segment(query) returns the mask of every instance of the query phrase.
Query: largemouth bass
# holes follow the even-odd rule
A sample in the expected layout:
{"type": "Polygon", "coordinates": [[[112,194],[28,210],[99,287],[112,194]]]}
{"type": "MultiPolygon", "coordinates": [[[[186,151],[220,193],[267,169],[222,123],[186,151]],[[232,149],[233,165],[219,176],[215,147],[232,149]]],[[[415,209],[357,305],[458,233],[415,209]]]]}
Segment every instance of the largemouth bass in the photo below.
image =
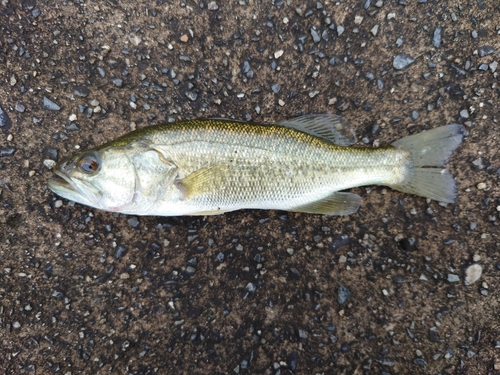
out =
{"type": "Polygon", "coordinates": [[[350,147],[356,140],[352,127],[344,118],[334,115],[307,115],[275,124],[253,124],[224,119],[192,120],[148,127],[131,132],[113,141],[62,160],[53,168],[56,176],[48,181],[49,189],[64,198],[103,210],[128,214],[168,216],[189,215],[212,215],[240,209],[270,209],[329,215],[346,215],[356,212],[361,202],[361,196],[340,190],[366,185],[385,185],[400,191],[452,204],[456,199],[456,183],[447,170],[442,167],[462,140],[465,128],[453,123],[401,139],[386,147],[376,148],[358,148],[350,147]]]}

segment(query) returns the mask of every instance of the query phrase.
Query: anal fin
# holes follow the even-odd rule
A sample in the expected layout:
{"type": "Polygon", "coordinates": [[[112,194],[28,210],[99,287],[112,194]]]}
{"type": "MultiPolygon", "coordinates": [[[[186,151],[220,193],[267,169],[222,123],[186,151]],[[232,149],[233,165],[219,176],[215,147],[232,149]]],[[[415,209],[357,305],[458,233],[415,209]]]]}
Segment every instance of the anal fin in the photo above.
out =
{"type": "Polygon", "coordinates": [[[355,194],[346,192],[335,192],[335,193],[323,199],[301,206],[290,209],[290,211],[315,214],[336,215],[348,215],[357,211],[361,203],[361,197],[355,194]]]}

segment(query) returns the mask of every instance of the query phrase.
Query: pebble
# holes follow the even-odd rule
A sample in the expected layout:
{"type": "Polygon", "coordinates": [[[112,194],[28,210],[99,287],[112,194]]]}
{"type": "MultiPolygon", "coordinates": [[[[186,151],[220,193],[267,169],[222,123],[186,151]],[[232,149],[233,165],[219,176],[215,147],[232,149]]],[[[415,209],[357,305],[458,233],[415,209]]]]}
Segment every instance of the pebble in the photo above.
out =
{"type": "Polygon", "coordinates": [[[192,101],[195,101],[197,99],[198,95],[196,92],[192,91],[186,91],[185,93],[186,97],[192,101]]]}
{"type": "Polygon", "coordinates": [[[12,156],[15,153],[16,149],[17,148],[11,147],[0,147],[0,157],[12,156]]]}
{"type": "Polygon", "coordinates": [[[371,32],[373,36],[377,36],[380,26],[381,25],[377,24],[369,31],[371,32]]]}
{"type": "Polygon", "coordinates": [[[342,305],[344,304],[351,295],[351,292],[346,287],[342,286],[340,286],[338,290],[338,297],[337,299],[339,304],[342,305]]]}
{"type": "Polygon", "coordinates": [[[486,189],[487,186],[486,183],[482,182],[477,185],[477,189],[482,190],[486,189]]]}
{"type": "Polygon", "coordinates": [[[465,285],[470,285],[477,281],[481,276],[482,274],[482,267],[478,264],[472,264],[466,269],[465,276],[465,285]]]}
{"type": "Polygon", "coordinates": [[[319,43],[321,41],[321,37],[317,31],[316,30],[314,26],[313,28],[311,28],[310,32],[313,39],[314,43],[319,43]]]}
{"type": "Polygon", "coordinates": [[[208,3],[208,9],[212,11],[215,11],[219,9],[219,8],[218,4],[214,1],[208,3]]]}
{"type": "Polygon", "coordinates": [[[77,120],[77,115],[75,114],[71,114],[68,119],[72,122],[77,120]]]}
{"type": "Polygon", "coordinates": [[[286,359],[287,366],[288,366],[291,371],[296,371],[298,364],[299,358],[299,354],[295,351],[293,351],[289,353],[286,359]]]}
{"type": "Polygon", "coordinates": [[[279,50],[275,52],[274,51],[274,55],[275,59],[278,59],[283,55],[284,51],[285,50],[279,50]]]}
{"type": "Polygon", "coordinates": [[[58,111],[62,108],[61,107],[49,99],[45,97],[43,97],[43,105],[46,109],[54,111],[58,111]]]}
{"type": "Polygon", "coordinates": [[[416,121],[419,117],[419,112],[415,110],[411,112],[410,117],[412,121],[416,121]]]}
{"type": "Polygon", "coordinates": [[[426,366],[427,364],[425,360],[421,358],[415,358],[413,361],[413,363],[419,366],[426,366]]]}
{"type": "Polygon", "coordinates": [[[19,104],[19,103],[15,105],[15,110],[18,112],[23,113],[25,110],[25,106],[21,104],[19,104]]]}
{"type": "Polygon", "coordinates": [[[129,224],[130,225],[134,228],[138,227],[139,225],[140,224],[138,219],[136,218],[138,217],[132,217],[127,220],[127,221],[129,224]]]}
{"type": "Polygon", "coordinates": [[[480,57],[483,57],[494,53],[494,48],[491,46],[483,46],[478,49],[478,53],[480,57]]]}
{"type": "Polygon", "coordinates": [[[180,38],[180,41],[184,43],[187,43],[189,39],[189,38],[187,34],[183,34],[180,38]]]}
{"type": "Polygon", "coordinates": [[[454,274],[448,274],[447,278],[448,282],[452,283],[457,282],[461,281],[460,280],[460,277],[458,275],[454,274]]]}
{"type": "Polygon", "coordinates": [[[110,80],[116,87],[121,88],[123,85],[123,80],[120,78],[113,78],[110,80]]]}
{"type": "Polygon", "coordinates": [[[15,86],[17,82],[17,80],[15,76],[13,74],[10,79],[10,84],[11,86],[15,86]]]}
{"type": "Polygon", "coordinates": [[[464,109],[460,111],[460,116],[465,119],[468,119],[469,117],[469,113],[467,109],[464,109]]]}
{"type": "Polygon", "coordinates": [[[54,168],[56,164],[57,163],[53,160],[49,159],[45,159],[43,162],[43,165],[50,170],[54,168]]]}
{"type": "Polygon", "coordinates": [[[256,288],[256,286],[251,282],[249,282],[246,286],[245,288],[247,291],[252,293],[255,292],[256,288]]]}
{"type": "Polygon", "coordinates": [[[99,67],[97,67],[97,69],[98,73],[101,78],[105,78],[106,74],[105,70],[103,68],[99,67]]]}
{"type": "Polygon", "coordinates": [[[436,28],[434,31],[433,40],[432,38],[432,43],[434,47],[439,48],[441,43],[441,28],[436,28]]]}
{"type": "Polygon", "coordinates": [[[345,28],[341,25],[337,25],[337,28],[336,28],[338,36],[341,36],[345,30],[345,28]]]}
{"type": "Polygon", "coordinates": [[[0,128],[1,128],[5,131],[9,130],[12,126],[12,122],[7,113],[3,111],[3,110],[0,106],[0,128]]]}
{"type": "Polygon", "coordinates": [[[74,89],[74,94],[82,97],[86,97],[89,95],[90,91],[87,87],[81,86],[75,86],[74,89]]]}
{"type": "Polygon", "coordinates": [[[115,251],[114,257],[115,259],[119,259],[123,257],[126,253],[127,252],[127,248],[121,245],[118,245],[115,251]]]}
{"type": "Polygon", "coordinates": [[[402,70],[406,68],[410,65],[415,61],[412,57],[405,53],[402,53],[395,56],[393,62],[393,67],[397,70],[402,70]]]}
{"type": "Polygon", "coordinates": [[[275,83],[271,85],[271,87],[272,91],[276,94],[278,94],[281,88],[281,85],[277,83],[275,83]]]}

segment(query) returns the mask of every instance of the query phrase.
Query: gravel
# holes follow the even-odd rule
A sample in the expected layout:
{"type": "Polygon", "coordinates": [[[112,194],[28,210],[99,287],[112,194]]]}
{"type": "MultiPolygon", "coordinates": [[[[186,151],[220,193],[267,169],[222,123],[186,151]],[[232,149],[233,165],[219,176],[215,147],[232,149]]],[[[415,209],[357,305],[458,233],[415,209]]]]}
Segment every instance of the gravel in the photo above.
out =
{"type": "Polygon", "coordinates": [[[2,130],[7,131],[12,127],[12,122],[10,118],[6,112],[0,107],[0,128],[2,128],[2,130]]]}
{"type": "Polygon", "coordinates": [[[478,53],[480,57],[484,57],[488,55],[493,54],[495,50],[494,49],[492,46],[486,45],[487,46],[483,46],[478,49],[478,53]]]}
{"type": "Polygon", "coordinates": [[[415,60],[409,55],[405,53],[401,53],[401,54],[396,55],[393,60],[393,67],[397,70],[403,70],[415,62],[415,60]]]}
{"type": "Polygon", "coordinates": [[[465,274],[465,279],[464,281],[465,285],[470,285],[474,283],[480,279],[482,274],[482,269],[481,265],[477,264],[472,264],[466,269],[465,274]]]}
{"type": "Polygon", "coordinates": [[[49,99],[45,97],[43,97],[43,104],[44,108],[45,108],[52,111],[58,111],[62,108],[54,102],[49,99]]]}
{"type": "Polygon", "coordinates": [[[16,149],[15,147],[0,147],[0,157],[12,156],[15,153],[16,149]]]}
{"type": "Polygon", "coordinates": [[[338,295],[337,300],[340,305],[341,305],[345,304],[348,299],[351,295],[351,293],[348,288],[347,288],[344,286],[340,286],[338,290],[338,295]]]}
{"type": "Polygon", "coordinates": [[[437,48],[439,48],[441,44],[441,28],[436,28],[434,31],[432,42],[433,46],[437,48]]]}
{"type": "Polygon", "coordinates": [[[74,94],[81,97],[86,97],[90,94],[90,90],[87,87],[83,86],[75,86],[73,90],[74,90],[74,94]]]}

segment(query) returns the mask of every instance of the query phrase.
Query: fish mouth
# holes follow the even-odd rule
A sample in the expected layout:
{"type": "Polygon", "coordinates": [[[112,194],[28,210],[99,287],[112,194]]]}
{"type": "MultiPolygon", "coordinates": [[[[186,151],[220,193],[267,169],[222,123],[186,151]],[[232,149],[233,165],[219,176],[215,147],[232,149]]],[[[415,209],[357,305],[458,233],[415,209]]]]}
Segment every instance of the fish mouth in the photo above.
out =
{"type": "Polygon", "coordinates": [[[82,181],[77,183],[63,172],[59,170],[55,170],[55,176],[48,180],[48,185],[49,189],[58,195],[69,200],[87,205],[91,205],[91,201],[95,202],[99,195],[94,187],[82,181]]]}

